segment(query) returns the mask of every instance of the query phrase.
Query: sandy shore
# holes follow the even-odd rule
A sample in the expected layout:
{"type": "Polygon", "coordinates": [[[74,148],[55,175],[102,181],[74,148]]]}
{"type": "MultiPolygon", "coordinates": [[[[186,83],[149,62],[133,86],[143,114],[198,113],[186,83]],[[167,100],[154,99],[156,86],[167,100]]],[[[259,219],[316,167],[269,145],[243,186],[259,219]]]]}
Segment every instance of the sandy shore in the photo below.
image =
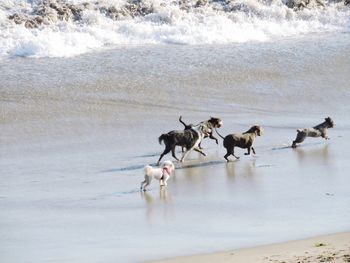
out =
{"type": "Polygon", "coordinates": [[[289,242],[244,249],[235,250],[217,253],[175,258],[158,261],[155,262],[174,262],[181,263],[190,262],[194,263],[199,262],[226,262],[245,263],[249,262],[260,263],[270,262],[287,263],[294,263],[334,262],[339,263],[346,262],[350,262],[350,232],[342,233],[316,237],[303,240],[289,242]]]}

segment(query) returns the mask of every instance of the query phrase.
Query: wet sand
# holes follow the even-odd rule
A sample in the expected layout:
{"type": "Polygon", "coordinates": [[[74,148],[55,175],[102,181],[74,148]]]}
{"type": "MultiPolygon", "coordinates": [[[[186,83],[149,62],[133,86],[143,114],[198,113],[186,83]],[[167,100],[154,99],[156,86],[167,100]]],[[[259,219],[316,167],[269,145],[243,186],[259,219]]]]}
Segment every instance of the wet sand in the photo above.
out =
{"type": "Polygon", "coordinates": [[[176,258],[152,262],[160,262],[169,263],[173,262],[182,263],[192,262],[194,263],[199,262],[203,263],[210,262],[227,262],[244,263],[248,262],[261,263],[307,263],[326,262],[343,263],[350,262],[350,234],[349,232],[343,233],[316,237],[303,240],[289,242],[258,247],[235,250],[212,254],[208,254],[176,258]]]}
{"type": "Polygon", "coordinates": [[[336,42],[327,38],[316,41],[283,41],[279,43],[236,45],[231,47],[199,48],[177,46],[146,47],[116,50],[69,59],[9,60],[2,63],[1,109],[0,254],[4,262],[135,262],[250,247],[346,231],[350,230],[349,159],[350,154],[349,89],[349,41],[340,39],[336,42]],[[176,163],[176,171],[163,192],[155,181],[146,193],[140,192],[139,187],[143,177],[142,167],[146,164],[154,164],[165,147],[157,142],[159,134],[183,127],[177,120],[180,114],[186,122],[194,123],[213,116],[223,118],[222,134],[246,131],[253,123],[262,125],[265,133],[255,141],[256,156],[245,156],[243,150],[237,149],[237,155],[242,157],[227,164],[223,159],[224,151],[222,145],[206,139],[203,144],[207,158],[192,152],[184,164],[176,163]],[[329,114],[338,125],[328,133],[332,140],[308,139],[297,150],[287,147],[295,137],[297,128],[308,127],[318,124],[329,114]]]}

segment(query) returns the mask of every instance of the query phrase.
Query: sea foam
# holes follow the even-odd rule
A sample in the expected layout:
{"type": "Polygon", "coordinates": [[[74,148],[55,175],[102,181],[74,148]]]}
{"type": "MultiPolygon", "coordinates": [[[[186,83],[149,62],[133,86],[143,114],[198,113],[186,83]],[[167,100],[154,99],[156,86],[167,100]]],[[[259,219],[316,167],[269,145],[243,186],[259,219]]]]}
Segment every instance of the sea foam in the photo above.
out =
{"type": "Polygon", "coordinates": [[[285,1],[278,0],[194,1],[142,0],[97,1],[69,1],[47,0],[43,1],[33,0],[22,1],[16,0],[3,0],[0,4],[0,57],[16,56],[29,57],[69,57],[105,48],[121,45],[172,44],[197,45],[239,43],[251,41],[272,41],[285,37],[337,31],[348,32],[350,23],[350,7],[341,2],[326,2],[324,6],[288,7],[285,1]]]}

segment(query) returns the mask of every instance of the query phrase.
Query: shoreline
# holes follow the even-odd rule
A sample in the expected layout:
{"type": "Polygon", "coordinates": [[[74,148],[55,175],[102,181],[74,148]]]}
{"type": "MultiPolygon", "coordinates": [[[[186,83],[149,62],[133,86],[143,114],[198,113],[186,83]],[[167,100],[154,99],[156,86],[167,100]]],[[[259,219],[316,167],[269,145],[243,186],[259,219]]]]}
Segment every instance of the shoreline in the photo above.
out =
{"type": "Polygon", "coordinates": [[[334,234],[324,235],[298,240],[271,244],[248,248],[235,249],[222,252],[216,252],[208,254],[202,254],[170,258],[152,261],[149,262],[166,263],[176,262],[179,263],[184,263],[191,262],[195,263],[216,262],[224,262],[245,263],[249,262],[260,263],[270,262],[283,263],[287,263],[298,262],[302,263],[329,262],[337,263],[350,262],[350,232],[343,232],[334,234]]]}

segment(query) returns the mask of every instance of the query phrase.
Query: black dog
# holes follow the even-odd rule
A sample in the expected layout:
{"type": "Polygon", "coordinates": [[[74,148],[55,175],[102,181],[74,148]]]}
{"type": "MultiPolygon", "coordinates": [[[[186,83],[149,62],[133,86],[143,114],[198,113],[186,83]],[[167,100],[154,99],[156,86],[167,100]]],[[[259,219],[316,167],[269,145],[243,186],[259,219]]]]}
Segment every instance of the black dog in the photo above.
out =
{"type": "Polygon", "coordinates": [[[158,165],[163,156],[171,151],[174,158],[179,161],[175,154],[175,146],[181,146],[187,148],[183,155],[180,161],[183,162],[189,151],[194,150],[200,153],[205,156],[207,155],[198,147],[204,136],[210,133],[212,129],[208,129],[206,126],[200,125],[198,127],[192,128],[185,130],[179,131],[175,130],[165,134],[162,134],[158,139],[160,144],[164,141],[165,149],[161,155],[157,163],[158,165]]]}

